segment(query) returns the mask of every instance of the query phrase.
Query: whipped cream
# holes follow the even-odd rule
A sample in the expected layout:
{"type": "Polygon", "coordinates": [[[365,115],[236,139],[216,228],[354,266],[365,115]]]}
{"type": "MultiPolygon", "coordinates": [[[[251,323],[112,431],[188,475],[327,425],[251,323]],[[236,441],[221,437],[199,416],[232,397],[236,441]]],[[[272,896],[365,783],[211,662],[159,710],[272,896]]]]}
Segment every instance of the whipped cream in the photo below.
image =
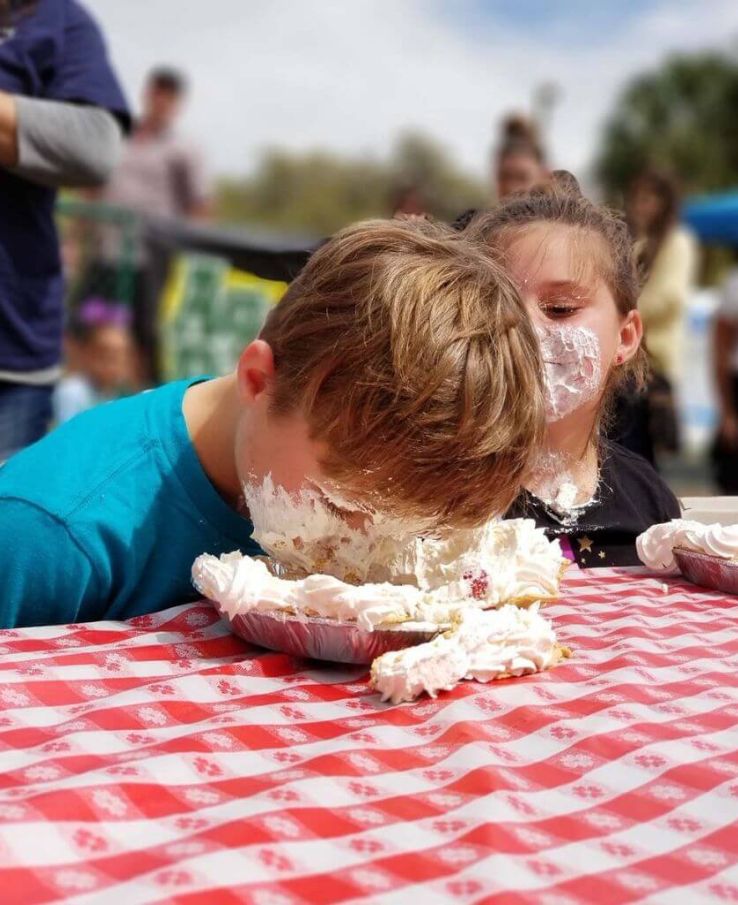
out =
{"type": "Polygon", "coordinates": [[[351,526],[340,514],[327,507],[325,497],[310,489],[289,493],[273,482],[269,474],[261,484],[244,484],[244,496],[254,528],[253,538],[291,577],[319,573],[330,575],[353,584],[374,583],[411,584],[426,590],[450,584],[469,569],[483,569],[489,573],[488,592],[492,604],[517,596],[533,598],[556,596],[563,559],[558,541],[549,541],[533,520],[494,521],[475,529],[458,529],[422,536],[422,526],[409,524],[369,510],[361,527],[351,526]]]}
{"type": "Polygon", "coordinates": [[[547,450],[539,455],[529,482],[528,488],[537,498],[543,502],[553,517],[562,525],[568,527],[576,525],[579,519],[597,500],[597,486],[600,474],[595,475],[595,487],[579,486],[572,472],[574,464],[570,456],[553,450],[547,450]]]}
{"type": "Polygon", "coordinates": [[[440,690],[451,690],[460,680],[473,679],[481,682],[533,673],[550,667],[568,653],[557,644],[552,625],[538,613],[538,604],[524,611],[510,604],[498,610],[485,611],[468,608],[458,614],[454,625],[450,630],[427,643],[384,654],[375,660],[371,669],[371,682],[383,699],[396,703],[413,700],[425,691],[434,698],[440,690]]]}
{"type": "MultiPolygon", "coordinates": [[[[307,487],[293,493],[274,483],[270,474],[261,482],[244,482],[243,487],[244,499],[254,528],[253,537],[267,553],[289,571],[303,575],[320,572],[351,582],[384,581],[388,579],[387,563],[392,562],[412,541],[419,532],[419,526],[407,524],[369,509],[359,509],[363,516],[361,527],[352,526],[336,509],[336,495],[321,488],[322,493],[307,487]]],[[[345,502],[340,500],[340,509],[346,506],[345,502]]]]}
{"type": "Polygon", "coordinates": [[[284,612],[304,616],[316,616],[356,622],[369,631],[381,623],[395,623],[409,620],[416,612],[421,592],[414,587],[377,584],[350,585],[332,576],[317,574],[295,580],[276,577],[263,561],[234,552],[220,556],[203,555],[197,558],[192,569],[193,583],[200,593],[218,603],[220,610],[231,619],[239,614],[251,612],[284,612]]]}
{"type": "Polygon", "coordinates": [[[636,547],[639,558],[648,567],[654,570],[676,572],[678,569],[673,552],[676,547],[703,553],[729,560],[738,559],[738,525],[725,526],[718,523],[706,525],[692,520],[675,519],[669,522],[653,525],[637,538],[636,547]]]}
{"type": "Polygon", "coordinates": [[[588,328],[568,326],[537,327],[544,370],[546,389],[546,414],[549,424],[558,421],[595,397],[599,391],[601,378],[600,348],[596,334],[588,328]]]}
{"type": "Polygon", "coordinates": [[[192,571],[193,583],[200,593],[219,604],[221,610],[231,618],[240,613],[284,611],[297,614],[355,621],[369,630],[380,624],[410,621],[443,626],[449,625],[461,607],[489,608],[508,602],[528,603],[557,596],[560,578],[568,562],[562,557],[558,541],[549,541],[533,521],[520,519],[489,525],[481,536],[479,549],[466,550],[463,546],[464,537],[442,541],[416,540],[394,564],[400,569],[399,583],[373,582],[354,585],[327,574],[315,574],[302,578],[281,577],[273,573],[262,560],[243,555],[238,551],[217,557],[205,553],[196,559],[192,571]]]}
{"type": "Polygon", "coordinates": [[[404,582],[412,582],[422,589],[431,590],[452,587],[450,593],[461,598],[471,596],[491,606],[515,599],[532,600],[557,596],[561,575],[566,565],[558,540],[550,541],[532,519],[513,519],[489,523],[477,529],[454,531],[443,537],[416,538],[388,564],[390,572],[404,582]]]}

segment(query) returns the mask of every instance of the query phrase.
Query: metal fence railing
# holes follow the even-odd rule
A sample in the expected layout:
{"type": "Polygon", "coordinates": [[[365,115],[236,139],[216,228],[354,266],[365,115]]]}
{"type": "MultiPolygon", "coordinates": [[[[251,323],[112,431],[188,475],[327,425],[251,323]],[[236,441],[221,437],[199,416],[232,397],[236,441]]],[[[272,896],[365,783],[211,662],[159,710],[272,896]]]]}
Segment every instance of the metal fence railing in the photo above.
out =
{"type": "Polygon", "coordinates": [[[136,254],[141,241],[142,221],[133,211],[106,204],[69,197],[61,197],[57,204],[57,217],[67,284],[68,305],[73,308],[86,297],[99,296],[108,300],[131,305],[134,300],[136,271],[136,254]]]}

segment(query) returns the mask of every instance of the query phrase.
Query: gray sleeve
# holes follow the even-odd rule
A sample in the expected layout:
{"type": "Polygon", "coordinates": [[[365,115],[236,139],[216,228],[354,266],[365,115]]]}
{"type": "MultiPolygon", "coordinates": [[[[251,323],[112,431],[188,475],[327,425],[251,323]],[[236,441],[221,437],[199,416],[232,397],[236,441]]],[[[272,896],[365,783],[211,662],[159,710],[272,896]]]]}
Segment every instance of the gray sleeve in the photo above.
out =
{"type": "Polygon", "coordinates": [[[122,145],[122,130],[116,118],[107,110],[97,107],[25,97],[16,95],[17,121],[18,163],[10,169],[15,174],[36,183],[53,187],[94,187],[105,183],[110,176],[119,156],[122,145]]]}

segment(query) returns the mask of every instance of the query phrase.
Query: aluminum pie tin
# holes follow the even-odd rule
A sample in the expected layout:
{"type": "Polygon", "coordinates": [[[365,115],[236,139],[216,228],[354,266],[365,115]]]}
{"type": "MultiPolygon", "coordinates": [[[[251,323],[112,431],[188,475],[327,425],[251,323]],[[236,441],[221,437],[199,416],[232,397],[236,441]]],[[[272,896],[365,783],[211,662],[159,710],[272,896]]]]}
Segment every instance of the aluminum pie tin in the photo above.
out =
{"type": "Polygon", "coordinates": [[[724,559],[704,553],[678,548],[674,548],[675,559],[683,576],[689,581],[697,585],[738,596],[738,562],[724,559]]]}
{"type": "Polygon", "coordinates": [[[229,617],[224,614],[233,632],[248,642],[271,650],[285,653],[295,657],[350,664],[369,664],[377,657],[387,652],[402,649],[432,640],[442,628],[409,623],[403,625],[379,627],[370,632],[357,624],[321,617],[292,615],[281,612],[252,612],[229,617]]]}

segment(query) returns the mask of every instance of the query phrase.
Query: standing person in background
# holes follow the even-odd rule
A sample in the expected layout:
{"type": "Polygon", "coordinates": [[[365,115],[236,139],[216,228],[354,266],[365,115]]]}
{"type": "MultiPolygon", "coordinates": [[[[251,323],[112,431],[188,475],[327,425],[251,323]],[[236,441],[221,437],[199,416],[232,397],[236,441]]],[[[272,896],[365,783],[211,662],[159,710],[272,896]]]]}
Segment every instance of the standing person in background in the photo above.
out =
{"type": "MultiPolygon", "coordinates": [[[[493,157],[493,171],[494,191],[497,203],[501,203],[517,195],[524,195],[548,183],[550,176],[550,171],[546,164],[546,157],[540,141],[535,123],[522,114],[511,114],[502,121],[501,138],[493,157]]],[[[469,209],[458,216],[452,223],[453,228],[461,230],[466,227],[480,211],[476,209],[469,209]]]]}
{"type": "Polygon", "coordinates": [[[395,188],[390,203],[391,212],[393,217],[424,217],[427,213],[427,203],[420,185],[411,183],[400,185],[395,188]]]}
{"type": "MultiPolygon", "coordinates": [[[[187,91],[184,75],[170,68],[156,68],[148,75],[143,96],[142,113],[125,148],[120,162],[101,197],[106,203],[130,209],[144,216],[160,218],[205,218],[209,213],[210,187],[204,170],[202,156],[194,145],[178,133],[176,126],[187,91]]],[[[133,330],[142,358],[142,379],[144,383],[156,383],[158,376],[158,300],[161,287],[157,285],[155,264],[148,249],[142,243],[136,249],[133,330]]],[[[105,235],[102,262],[95,277],[109,282],[110,272],[119,253],[119,235],[105,235]]]]}
{"type": "Polygon", "coordinates": [[[713,337],[713,353],[720,419],[713,449],[713,461],[716,480],[721,491],[729,495],[738,495],[738,259],[729,272],[723,286],[721,302],[717,312],[713,337]]]}
{"type": "Polygon", "coordinates": [[[644,326],[645,348],[649,354],[652,374],[645,397],[627,393],[619,399],[615,432],[620,443],[654,462],[657,450],[676,452],[679,446],[678,425],[673,393],[675,384],[680,376],[683,357],[683,335],[686,305],[696,277],[697,249],[693,236],[678,223],[680,197],[675,181],[670,175],[656,170],[645,170],[630,185],[626,199],[626,212],[636,243],[636,252],[639,269],[644,282],[638,304],[644,326]]]}
{"type": "Polygon", "coordinates": [[[535,123],[523,115],[514,114],[507,117],[502,123],[502,137],[495,156],[494,173],[497,201],[504,201],[514,195],[525,194],[548,181],[550,174],[535,123]]]}
{"type": "Polygon", "coordinates": [[[105,182],[117,158],[123,130],[129,126],[128,108],[108,58],[101,32],[86,10],[73,0],[0,0],[0,239],[0,461],[43,436],[51,419],[53,386],[59,375],[62,348],[63,278],[54,215],[56,191],[59,186],[93,186],[105,182]]]}

